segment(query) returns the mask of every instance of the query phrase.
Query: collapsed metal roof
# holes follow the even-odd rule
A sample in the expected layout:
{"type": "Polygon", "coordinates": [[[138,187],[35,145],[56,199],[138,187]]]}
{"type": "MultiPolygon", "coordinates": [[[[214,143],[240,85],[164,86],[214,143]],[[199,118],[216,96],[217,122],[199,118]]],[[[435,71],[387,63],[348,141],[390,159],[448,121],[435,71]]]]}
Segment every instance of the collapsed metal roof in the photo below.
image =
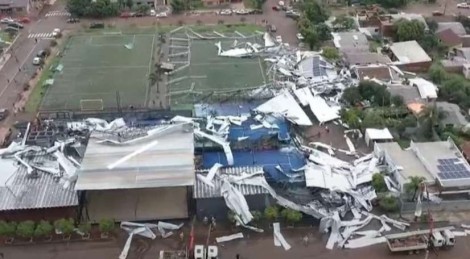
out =
{"type": "MultiPolygon", "coordinates": [[[[26,167],[20,166],[4,186],[0,187],[0,211],[24,209],[35,209],[44,208],[63,207],[78,206],[78,199],[77,194],[74,190],[74,185],[73,181],[67,188],[64,188],[63,183],[59,182],[57,177],[47,173],[29,174],[26,167]]],[[[36,155],[29,159],[25,159],[27,163],[38,164],[45,163],[49,160],[48,155],[43,154],[36,155]]]]}
{"type": "MultiPolygon", "coordinates": [[[[189,186],[194,184],[194,143],[192,126],[182,123],[159,126],[155,127],[141,134],[136,138],[120,142],[112,139],[97,132],[92,132],[79,172],[75,190],[93,190],[147,188],[158,187],[189,186]]],[[[122,139],[124,133],[118,133],[117,138],[122,139]]],[[[130,131],[137,132],[138,128],[130,131]]]]}

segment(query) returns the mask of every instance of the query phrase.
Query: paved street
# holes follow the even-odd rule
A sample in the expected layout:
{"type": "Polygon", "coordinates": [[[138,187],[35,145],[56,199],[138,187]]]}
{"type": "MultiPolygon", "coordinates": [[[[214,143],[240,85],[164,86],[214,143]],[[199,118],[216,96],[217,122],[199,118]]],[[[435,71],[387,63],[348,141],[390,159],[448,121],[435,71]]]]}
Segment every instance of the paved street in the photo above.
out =
{"type": "MultiPolygon", "coordinates": [[[[309,258],[322,259],[391,259],[396,258],[419,259],[424,258],[424,254],[414,255],[392,255],[384,243],[361,249],[339,249],[329,250],[325,248],[327,236],[319,234],[316,228],[302,229],[282,229],[281,231],[292,248],[288,251],[284,251],[281,247],[274,247],[272,233],[269,229],[263,234],[248,232],[250,236],[244,239],[227,242],[219,246],[222,259],[234,259],[237,253],[244,259],[305,259],[309,258]],[[307,234],[311,235],[308,246],[302,242],[302,237],[307,234]]],[[[61,244],[39,245],[0,248],[0,251],[4,253],[6,259],[30,259],[33,254],[35,259],[56,259],[60,258],[75,259],[117,259],[125,242],[125,235],[118,240],[109,242],[97,242],[61,244]]],[[[154,240],[139,238],[134,239],[127,259],[153,259],[158,258],[158,252],[163,249],[170,250],[178,249],[179,243],[176,236],[165,240],[158,237],[154,240]]],[[[461,259],[467,259],[470,252],[469,237],[459,237],[456,246],[448,250],[439,251],[437,255],[431,252],[428,259],[446,258],[461,259]]],[[[206,237],[196,237],[196,243],[205,244],[206,237]]],[[[216,233],[212,237],[231,233],[216,233]]]]}
{"type": "Polygon", "coordinates": [[[50,46],[51,37],[46,37],[46,34],[50,36],[53,29],[64,22],[66,18],[59,16],[48,17],[47,19],[41,18],[50,8],[64,8],[59,6],[47,7],[40,14],[35,14],[31,16],[31,23],[26,25],[20,32],[17,39],[7,53],[11,55],[9,60],[4,65],[0,71],[0,104],[1,108],[7,108],[12,112],[14,103],[18,100],[19,95],[23,90],[24,84],[28,82],[38,67],[32,66],[32,60],[39,51],[50,46]]]}

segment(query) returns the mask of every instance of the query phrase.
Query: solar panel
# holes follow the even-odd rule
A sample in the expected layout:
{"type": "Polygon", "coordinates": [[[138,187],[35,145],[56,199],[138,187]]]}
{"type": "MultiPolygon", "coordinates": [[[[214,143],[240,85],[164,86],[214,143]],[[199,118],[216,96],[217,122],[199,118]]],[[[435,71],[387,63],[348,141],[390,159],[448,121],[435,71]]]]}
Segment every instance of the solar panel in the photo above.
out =
{"type": "Polygon", "coordinates": [[[470,178],[470,172],[460,159],[456,158],[452,158],[448,159],[437,159],[438,164],[437,165],[437,169],[439,170],[438,177],[444,180],[451,179],[455,179],[470,178]]]}

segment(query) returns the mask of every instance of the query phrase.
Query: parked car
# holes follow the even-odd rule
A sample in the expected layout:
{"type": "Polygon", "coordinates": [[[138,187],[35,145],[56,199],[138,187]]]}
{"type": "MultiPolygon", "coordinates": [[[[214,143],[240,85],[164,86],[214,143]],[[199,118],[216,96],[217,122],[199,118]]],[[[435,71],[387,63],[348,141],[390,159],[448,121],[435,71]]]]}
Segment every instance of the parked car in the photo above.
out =
{"type": "Polygon", "coordinates": [[[150,16],[156,16],[157,13],[156,13],[155,9],[151,9],[149,13],[150,13],[150,16]]]}
{"type": "Polygon", "coordinates": [[[272,10],[276,11],[280,11],[282,9],[278,6],[274,6],[273,5],[272,10]]]}
{"type": "Polygon", "coordinates": [[[49,52],[47,50],[43,49],[39,51],[36,55],[36,57],[43,58],[47,57],[49,54],[49,52]]]}
{"type": "Polygon", "coordinates": [[[104,23],[91,23],[89,27],[91,29],[96,29],[103,28],[105,27],[104,23]]]}
{"type": "Polygon", "coordinates": [[[132,13],[128,12],[122,12],[120,15],[121,18],[128,18],[132,16],[132,13]]]}
{"type": "Polygon", "coordinates": [[[2,121],[8,116],[9,112],[9,110],[4,108],[0,109],[0,121],[2,121]]]}
{"type": "Polygon", "coordinates": [[[249,12],[252,14],[261,14],[264,12],[260,9],[254,9],[249,12]]]}
{"type": "Polygon", "coordinates": [[[40,57],[34,57],[32,64],[36,66],[42,65],[44,63],[44,59],[40,57]]]}
{"type": "Polygon", "coordinates": [[[464,9],[470,9],[470,4],[463,2],[465,3],[461,3],[457,4],[457,8],[464,9]]]}
{"type": "Polygon", "coordinates": [[[224,9],[224,10],[219,11],[219,15],[232,15],[232,10],[228,9],[224,9]]]}
{"type": "Polygon", "coordinates": [[[8,24],[9,27],[13,27],[19,29],[21,29],[25,27],[20,23],[15,22],[11,22],[9,23],[8,24]]]}
{"type": "Polygon", "coordinates": [[[6,18],[2,18],[0,21],[1,24],[6,24],[12,23],[16,22],[12,19],[8,17],[4,17],[6,18]]]}
{"type": "Polygon", "coordinates": [[[290,18],[297,19],[300,17],[300,13],[297,12],[292,10],[287,11],[285,12],[285,16],[290,18]]]}
{"type": "Polygon", "coordinates": [[[15,27],[11,27],[9,26],[3,30],[6,32],[11,33],[16,33],[20,30],[19,29],[15,27]]]}
{"type": "Polygon", "coordinates": [[[59,38],[61,35],[61,30],[59,28],[55,28],[52,33],[52,36],[55,38],[59,38]]]}
{"type": "Polygon", "coordinates": [[[305,40],[304,39],[304,38],[302,34],[301,33],[297,33],[296,36],[299,41],[305,40]]]}
{"type": "Polygon", "coordinates": [[[21,23],[26,24],[30,23],[32,21],[27,17],[22,17],[16,20],[21,23]]]}
{"type": "Polygon", "coordinates": [[[277,35],[275,39],[277,41],[275,42],[282,43],[282,36],[278,35],[277,35]]]}
{"type": "Polygon", "coordinates": [[[79,23],[80,22],[79,18],[75,18],[74,17],[67,19],[67,21],[65,22],[70,23],[79,23]]]}
{"type": "Polygon", "coordinates": [[[160,18],[164,18],[168,17],[168,14],[165,12],[161,12],[163,13],[157,13],[155,16],[155,17],[160,18]]]}
{"type": "Polygon", "coordinates": [[[267,31],[269,32],[273,32],[271,33],[277,32],[277,29],[275,25],[268,25],[267,27],[267,31]]]}

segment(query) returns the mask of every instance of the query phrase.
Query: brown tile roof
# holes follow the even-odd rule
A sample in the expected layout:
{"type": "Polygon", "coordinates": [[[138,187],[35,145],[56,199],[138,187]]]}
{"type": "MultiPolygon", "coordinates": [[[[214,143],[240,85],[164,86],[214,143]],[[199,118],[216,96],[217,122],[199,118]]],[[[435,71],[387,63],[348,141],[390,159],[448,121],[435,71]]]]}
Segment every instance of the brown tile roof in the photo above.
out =
{"type": "Polygon", "coordinates": [[[464,142],[461,146],[461,150],[464,155],[466,158],[470,158],[470,141],[468,141],[464,142]]]}
{"type": "Polygon", "coordinates": [[[371,79],[375,78],[376,79],[388,81],[388,80],[392,80],[393,78],[391,74],[390,68],[386,66],[379,66],[375,67],[358,67],[357,70],[357,75],[360,81],[364,80],[371,79]]]}
{"type": "Polygon", "coordinates": [[[439,32],[436,34],[439,39],[440,39],[442,43],[449,47],[453,47],[458,45],[462,43],[462,41],[460,37],[451,29],[450,28],[439,32]]]}

